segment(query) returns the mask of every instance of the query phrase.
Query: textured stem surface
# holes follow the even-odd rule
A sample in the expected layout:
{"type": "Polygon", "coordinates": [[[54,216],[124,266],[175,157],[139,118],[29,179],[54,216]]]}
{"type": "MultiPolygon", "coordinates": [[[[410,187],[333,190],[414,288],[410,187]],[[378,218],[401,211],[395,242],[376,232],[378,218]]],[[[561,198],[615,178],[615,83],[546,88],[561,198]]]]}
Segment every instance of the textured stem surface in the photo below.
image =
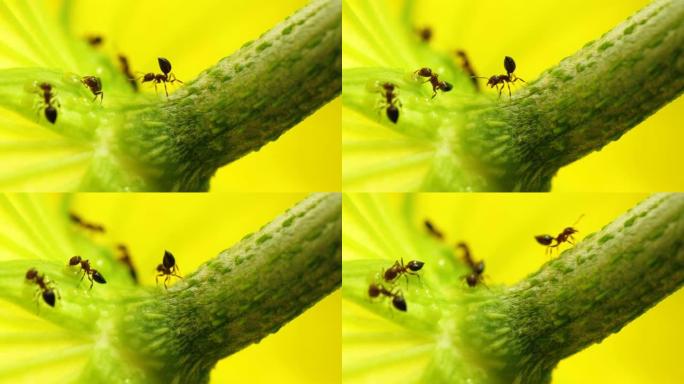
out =
{"type": "Polygon", "coordinates": [[[227,250],[169,289],[167,293],[140,305],[137,309],[126,314],[119,329],[125,344],[123,348],[129,350],[148,372],[156,372],[157,376],[148,380],[163,382],[202,382],[207,380],[209,372],[217,361],[276,331],[286,323],[341,285],[341,196],[337,194],[317,194],[308,198],[257,232],[244,238],[240,243],[227,250]]]}
{"type": "Polygon", "coordinates": [[[500,187],[505,190],[549,190],[551,178],[559,168],[607,145],[681,94],[684,86],[684,2],[677,0],[656,0],[597,40],[589,43],[572,56],[562,60],[558,66],[547,71],[535,81],[515,94],[511,103],[500,103],[498,107],[484,114],[486,122],[473,131],[469,145],[476,143],[477,158],[495,168],[508,168],[509,172],[500,180],[500,187]]]}
{"type": "Polygon", "coordinates": [[[473,346],[475,351],[487,351],[481,355],[482,361],[508,361],[494,370],[503,382],[539,383],[549,380],[551,371],[561,359],[577,352],[615,332],[676,290],[684,283],[684,194],[661,194],[650,197],[597,233],[591,235],[537,272],[490,301],[473,306],[474,315],[466,316],[467,332],[477,344],[473,346]]]}
{"type": "MultiPolygon", "coordinates": [[[[254,41],[246,43],[238,52],[224,59],[170,96],[168,103],[143,109],[138,113],[131,113],[134,118],[119,134],[119,148],[147,180],[153,180],[155,189],[168,190],[206,190],[210,178],[218,168],[247,154],[278,138],[284,132],[339,94],[341,90],[341,0],[314,0],[313,2],[254,41]]],[[[125,168],[126,164],[117,165],[125,168]]]]}

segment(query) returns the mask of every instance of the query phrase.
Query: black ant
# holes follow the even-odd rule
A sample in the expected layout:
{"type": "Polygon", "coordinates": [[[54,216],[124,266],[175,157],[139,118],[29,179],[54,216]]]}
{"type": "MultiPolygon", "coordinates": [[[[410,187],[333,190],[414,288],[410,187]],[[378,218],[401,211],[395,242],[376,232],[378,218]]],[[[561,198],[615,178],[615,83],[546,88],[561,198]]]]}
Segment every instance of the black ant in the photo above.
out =
{"type": "Polygon", "coordinates": [[[461,60],[461,68],[469,75],[474,86],[477,92],[480,90],[478,81],[477,80],[477,76],[471,64],[465,51],[463,50],[456,50],[455,53],[461,60]]]}
{"type": "Polygon", "coordinates": [[[56,297],[60,298],[58,290],[55,296],[56,289],[53,282],[48,281],[44,274],[41,276],[35,268],[32,268],[27,271],[25,276],[26,280],[33,281],[38,285],[39,289],[35,295],[41,294],[43,299],[48,306],[54,307],[56,302],[56,297]]]}
{"type": "Polygon", "coordinates": [[[89,231],[101,233],[105,233],[105,230],[104,226],[95,223],[87,222],[74,212],[69,212],[69,219],[75,224],[89,231]]]}
{"type": "Polygon", "coordinates": [[[436,96],[438,89],[444,92],[448,92],[453,89],[453,85],[445,81],[440,81],[438,78],[438,74],[432,71],[430,68],[424,67],[414,72],[419,76],[427,78],[429,79],[424,82],[430,82],[432,86],[433,90],[433,94],[432,99],[436,96]]]}
{"type": "Polygon", "coordinates": [[[427,43],[429,43],[432,37],[433,33],[432,29],[428,26],[426,26],[422,28],[416,28],[415,31],[417,35],[418,35],[422,42],[427,43]]]}
{"type": "Polygon", "coordinates": [[[104,42],[104,38],[102,36],[98,35],[90,35],[85,37],[85,38],[89,45],[93,46],[94,47],[99,47],[104,42]]]}
{"type": "Polygon", "coordinates": [[[373,298],[377,298],[381,295],[392,298],[392,304],[397,310],[405,312],[407,311],[407,305],[405,300],[403,296],[400,291],[393,292],[386,289],[383,285],[379,284],[371,283],[368,289],[368,293],[369,297],[373,298]]]}
{"type": "Polygon", "coordinates": [[[166,85],[167,81],[169,83],[178,82],[183,84],[183,82],[175,77],[175,74],[171,73],[172,66],[169,60],[165,58],[159,57],[158,62],[160,69],[164,74],[145,73],[141,78],[143,83],[148,82],[154,82],[155,91],[157,91],[157,84],[162,83],[164,84],[165,92],[168,99],[168,93],[166,85]]]}
{"type": "MultiPolygon", "coordinates": [[[[496,87],[499,92],[499,98],[501,94],[505,84],[508,88],[509,92],[509,99],[511,96],[510,84],[518,80],[525,82],[523,79],[518,77],[513,73],[516,68],[516,65],[512,57],[505,56],[504,63],[504,67],[507,72],[507,75],[494,75],[489,78],[487,84],[491,88],[496,87]],[[498,88],[498,85],[501,85],[501,88],[498,88]]],[[[482,77],[474,77],[479,78],[487,79],[488,78],[482,77]]]]}
{"type": "Polygon", "coordinates": [[[573,227],[580,221],[580,219],[585,215],[581,215],[572,226],[564,228],[562,232],[555,237],[548,234],[539,235],[535,236],[535,240],[542,245],[547,246],[547,253],[550,253],[552,248],[557,248],[561,243],[566,242],[573,245],[575,244],[573,235],[579,231],[573,227]],[[555,244],[551,244],[554,242],[555,240],[555,244]]]}
{"type": "Polygon", "coordinates": [[[397,92],[395,92],[395,88],[399,88],[392,83],[387,82],[382,84],[382,91],[381,93],[385,99],[383,107],[387,106],[386,107],[386,115],[390,121],[396,124],[398,120],[399,116],[399,110],[398,105],[400,108],[401,103],[397,97],[397,92]]]}
{"type": "Polygon", "coordinates": [[[119,261],[127,265],[130,275],[132,279],[136,284],[138,283],[137,272],[132,262],[132,258],[131,257],[128,249],[125,244],[117,244],[117,248],[120,254],[119,261]]]}
{"type": "Polygon", "coordinates": [[[138,92],[138,85],[134,75],[131,72],[129,64],[127,57],[122,54],[118,54],[118,58],[121,68],[122,71],[125,75],[132,87],[135,92],[138,92]]]}
{"type": "Polygon", "coordinates": [[[396,261],[391,267],[384,271],[383,275],[383,279],[387,282],[391,282],[395,280],[403,274],[406,278],[408,283],[408,275],[414,275],[420,277],[417,273],[424,266],[424,262],[416,260],[411,260],[405,265],[402,257],[401,261],[396,261]]]}
{"type": "Polygon", "coordinates": [[[426,219],[424,222],[424,225],[429,234],[436,238],[440,240],[444,240],[444,234],[433,225],[431,221],[426,219]]]}
{"type": "Polygon", "coordinates": [[[95,96],[93,100],[94,101],[100,96],[102,104],[103,99],[103,95],[101,79],[95,76],[86,76],[82,77],[81,81],[84,85],[90,89],[90,90],[95,96]]]}
{"type": "Polygon", "coordinates": [[[461,249],[463,252],[463,258],[464,260],[471,270],[471,273],[465,276],[466,281],[469,287],[475,287],[479,282],[483,282],[483,273],[485,268],[484,261],[481,260],[477,262],[472,258],[470,250],[466,243],[461,242],[456,245],[456,249],[461,249]]]}
{"type": "Polygon", "coordinates": [[[69,266],[75,266],[80,264],[81,269],[83,270],[82,280],[86,275],[91,282],[91,285],[89,289],[92,289],[94,281],[100,284],[106,284],[105,278],[95,269],[90,266],[89,260],[85,260],[78,256],[72,256],[69,261],[69,266]]]}
{"type": "Polygon", "coordinates": [[[165,289],[168,289],[166,284],[170,277],[174,276],[182,279],[183,278],[175,273],[179,271],[178,265],[176,265],[174,256],[170,252],[165,250],[163,258],[163,262],[157,266],[156,271],[160,273],[155,278],[157,285],[158,283],[158,277],[165,276],[164,285],[165,289]]]}
{"type": "Polygon", "coordinates": [[[59,101],[55,98],[55,94],[53,91],[53,86],[48,83],[44,82],[38,84],[38,89],[39,87],[41,97],[43,98],[44,110],[44,114],[46,118],[50,123],[55,124],[58,114],[57,108],[54,106],[61,107],[59,101]]]}

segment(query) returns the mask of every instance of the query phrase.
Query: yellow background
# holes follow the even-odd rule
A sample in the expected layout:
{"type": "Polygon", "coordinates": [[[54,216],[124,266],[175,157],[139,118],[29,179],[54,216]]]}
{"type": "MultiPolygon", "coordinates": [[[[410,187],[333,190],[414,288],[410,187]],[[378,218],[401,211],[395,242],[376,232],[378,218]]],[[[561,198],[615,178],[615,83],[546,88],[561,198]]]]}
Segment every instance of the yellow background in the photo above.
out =
{"type": "MultiPolygon", "coordinates": [[[[529,81],[538,77],[540,73],[578,50],[586,43],[599,37],[647,4],[648,0],[608,0],[604,1],[584,0],[557,1],[537,0],[416,0],[416,26],[430,25],[433,29],[432,45],[439,50],[451,51],[457,48],[465,49],[469,55],[471,63],[479,76],[488,76],[503,72],[502,59],[504,55],[512,56],[517,64],[516,74],[529,81]]],[[[682,122],[684,115],[684,98],[680,97],[616,141],[561,170],[553,181],[553,191],[638,192],[669,190],[684,190],[684,178],[677,176],[684,161],[684,152],[680,149],[684,138],[682,122]]],[[[395,7],[391,11],[398,13],[404,1],[390,1],[395,7]]]]}
{"type": "MultiPolygon", "coordinates": [[[[120,51],[128,56],[133,70],[148,71],[157,69],[156,57],[162,56],[171,60],[174,72],[179,78],[186,81],[195,78],[199,73],[240,48],[245,42],[255,39],[306,4],[307,0],[235,1],[195,0],[109,0],[105,1],[75,1],[72,28],[76,35],[101,34],[106,40],[102,49],[116,59],[116,53],[120,51]]],[[[211,191],[270,191],[285,192],[332,191],[340,189],[341,171],[340,123],[341,107],[339,100],[335,100],[280,137],[276,142],[270,143],[260,150],[222,168],[212,180],[211,191]]],[[[154,93],[153,87],[144,85],[143,89],[154,93]]],[[[55,1],[55,7],[62,1],[55,1]]]]}
{"type": "MultiPolygon", "coordinates": [[[[78,194],[75,199],[75,211],[88,220],[102,222],[108,230],[106,238],[128,244],[142,284],[154,285],[154,271],[165,248],[172,251],[183,273],[188,273],[234,244],[247,234],[255,231],[304,198],[307,194],[211,194],[78,194]]],[[[282,328],[275,334],[221,361],[212,373],[211,383],[335,383],[341,381],[341,295],[337,291],[282,328]]]]}
{"type": "MultiPolygon", "coordinates": [[[[565,227],[573,225],[580,215],[585,214],[575,227],[580,231],[576,236],[578,240],[591,233],[597,231],[647,196],[643,194],[583,194],[579,193],[529,194],[420,194],[416,201],[416,229],[422,231],[422,219],[429,218],[445,233],[448,243],[467,241],[475,259],[486,261],[487,285],[513,284],[536,270],[549,260],[544,247],[535,242],[533,235],[549,233],[555,236],[565,227]]],[[[684,366],[681,361],[681,347],[684,343],[684,334],[681,327],[684,322],[684,290],[680,290],[664,300],[600,344],[596,344],[562,361],[553,373],[553,384],[598,383],[642,384],[647,383],[670,384],[680,383],[684,373],[684,366]]],[[[369,257],[344,250],[343,260],[369,257]]],[[[396,213],[399,209],[400,195],[396,194],[389,197],[396,213]]],[[[346,232],[352,223],[342,218],[346,232]]]]}

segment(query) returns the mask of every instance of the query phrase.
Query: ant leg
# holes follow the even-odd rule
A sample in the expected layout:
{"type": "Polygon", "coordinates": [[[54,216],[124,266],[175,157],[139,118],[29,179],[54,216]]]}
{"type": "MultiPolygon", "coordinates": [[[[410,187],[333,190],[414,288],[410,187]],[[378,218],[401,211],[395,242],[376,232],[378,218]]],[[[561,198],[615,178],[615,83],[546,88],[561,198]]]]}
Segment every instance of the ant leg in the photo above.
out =
{"type": "Polygon", "coordinates": [[[499,94],[499,98],[501,97],[501,93],[504,87],[503,83],[502,85],[501,83],[501,87],[500,89],[497,85],[497,89],[499,94]]]}
{"type": "Polygon", "coordinates": [[[508,88],[509,94],[509,101],[511,97],[511,94],[510,83],[506,83],[508,88]]]}
{"type": "Polygon", "coordinates": [[[171,276],[174,276],[181,279],[185,279],[183,277],[176,274],[172,274],[171,276]]]}
{"type": "Polygon", "coordinates": [[[165,81],[163,83],[164,85],[166,96],[168,100],[168,93],[166,83],[165,81]]]}
{"type": "Polygon", "coordinates": [[[91,282],[91,284],[89,290],[91,290],[93,286],[94,281],[92,277],[92,276],[89,275],[89,279],[91,282]]]}
{"type": "Polygon", "coordinates": [[[158,285],[158,277],[163,276],[161,275],[156,275],[155,280],[157,287],[158,285]]]}
{"type": "Polygon", "coordinates": [[[170,275],[167,275],[164,281],[164,287],[167,291],[168,287],[167,289],[167,283],[170,278],[170,275]]]}
{"type": "Polygon", "coordinates": [[[155,93],[158,95],[157,83],[155,80],[154,85],[155,89],[155,93]]]}

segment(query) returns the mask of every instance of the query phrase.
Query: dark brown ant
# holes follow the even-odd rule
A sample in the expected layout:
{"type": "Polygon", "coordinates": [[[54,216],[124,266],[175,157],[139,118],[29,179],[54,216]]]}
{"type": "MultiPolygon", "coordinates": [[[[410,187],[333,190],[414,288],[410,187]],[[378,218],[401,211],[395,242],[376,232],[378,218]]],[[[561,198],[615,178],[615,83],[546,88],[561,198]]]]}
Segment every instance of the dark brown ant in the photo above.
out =
{"type": "Polygon", "coordinates": [[[183,279],[175,272],[179,272],[179,269],[175,262],[175,258],[170,252],[165,250],[163,258],[163,262],[157,266],[156,271],[159,272],[155,279],[158,286],[158,277],[165,276],[164,285],[165,289],[168,289],[166,284],[172,275],[173,276],[183,279]]]}
{"type": "Polygon", "coordinates": [[[435,227],[431,221],[426,219],[424,222],[424,225],[429,234],[436,238],[440,240],[444,240],[444,235],[440,230],[435,227]]]}
{"type": "Polygon", "coordinates": [[[573,235],[579,231],[574,227],[580,220],[584,215],[581,215],[572,226],[564,228],[562,232],[555,237],[548,234],[539,235],[535,236],[535,240],[542,245],[547,246],[547,253],[550,253],[552,248],[556,248],[564,242],[574,245],[574,239],[573,235]],[[555,240],[555,244],[551,244],[554,242],[555,240]]]}
{"type": "Polygon", "coordinates": [[[99,95],[102,103],[103,99],[103,95],[101,79],[95,76],[86,76],[82,77],[81,81],[95,96],[93,101],[95,101],[99,95]]]}
{"type": "Polygon", "coordinates": [[[137,272],[132,262],[132,258],[131,257],[128,249],[125,244],[117,244],[117,248],[120,254],[119,261],[127,265],[131,278],[137,285],[138,281],[137,272]]]}
{"type": "Polygon", "coordinates": [[[168,99],[168,93],[166,83],[171,83],[178,82],[183,84],[183,82],[175,77],[175,74],[171,73],[172,66],[169,60],[165,58],[159,57],[158,62],[160,69],[164,74],[145,73],[141,78],[143,83],[148,82],[153,82],[155,87],[155,91],[157,91],[157,84],[162,83],[164,84],[165,92],[168,99]]]}
{"type": "Polygon", "coordinates": [[[476,91],[480,90],[479,84],[477,80],[477,75],[472,66],[465,51],[463,50],[456,50],[455,52],[456,56],[460,58],[461,63],[461,67],[470,77],[474,87],[475,87],[476,91]]]}
{"type": "Polygon", "coordinates": [[[384,271],[383,276],[384,281],[389,282],[395,281],[397,278],[403,274],[406,278],[408,283],[408,275],[414,275],[420,277],[417,273],[424,266],[424,262],[416,260],[412,260],[405,264],[404,265],[403,258],[399,261],[396,261],[391,267],[384,271]]]}
{"type": "Polygon", "coordinates": [[[55,98],[55,94],[53,90],[53,86],[51,84],[44,82],[37,84],[40,91],[40,94],[43,100],[44,114],[46,118],[50,123],[55,124],[58,114],[57,108],[54,106],[61,107],[59,101],[55,98]]]}
{"type": "MultiPolygon", "coordinates": [[[[499,98],[501,94],[505,84],[508,88],[509,92],[509,98],[511,97],[511,93],[510,84],[518,80],[525,82],[523,79],[518,77],[513,73],[516,68],[516,65],[512,57],[505,56],[504,63],[504,67],[507,72],[507,75],[494,75],[489,78],[487,84],[491,89],[496,87],[499,92],[499,98]],[[497,87],[501,84],[501,88],[497,87]]],[[[482,77],[474,77],[479,78],[487,79],[488,78],[482,77]]]]}
{"type": "Polygon", "coordinates": [[[93,46],[94,47],[98,47],[103,44],[104,40],[104,38],[100,35],[89,35],[91,36],[86,36],[85,38],[89,45],[93,46]]]}
{"type": "Polygon", "coordinates": [[[445,92],[450,92],[453,88],[452,84],[445,81],[440,81],[438,78],[438,74],[432,71],[430,68],[424,67],[414,72],[419,76],[427,78],[429,79],[424,82],[430,82],[432,86],[433,90],[433,94],[432,99],[436,96],[438,90],[445,92]]]}
{"type": "Polygon", "coordinates": [[[100,284],[106,284],[105,278],[95,269],[90,266],[89,260],[85,260],[78,256],[72,256],[69,261],[69,266],[75,266],[80,264],[81,269],[83,270],[82,280],[86,275],[91,282],[91,285],[89,289],[92,289],[94,282],[98,282],[100,284]]]}
{"type": "Polygon", "coordinates": [[[59,293],[54,286],[54,284],[47,279],[44,274],[41,276],[35,268],[32,268],[27,271],[25,276],[26,280],[31,281],[38,285],[39,289],[35,295],[41,294],[43,299],[48,306],[54,307],[56,302],[56,298],[60,298],[59,293]],[[54,293],[57,292],[57,295],[54,293]]]}
{"type": "Polygon", "coordinates": [[[387,82],[382,84],[382,91],[381,93],[385,99],[382,107],[386,107],[386,115],[390,121],[396,124],[398,120],[399,116],[399,107],[401,106],[401,102],[397,97],[398,93],[394,91],[398,87],[392,83],[387,82]]]}
{"type": "Polygon", "coordinates": [[[69,212],[69,219],[75,224],[87,230],[94,232],[101,233],[105,233],[105,229],[103,225],[84,221],[80,216],[73,212],[69,212]]]}
{"type": "Polygon", "coordinates": [[[475,287],[478,283],[483,282],[483,274],[485,267],[483,260],[477,262],[472,258],[470,250],[466,243],[461,242],[456,245],[456,249],[461,249],[463,253],[463,258],[466,263],[471,270],[471,273],[465,275],[465,279],[469,287],[475,287]]]}
{"type": "Polygon", "coordinates": [[[416,34],[418,35],[422,42],[427,43],[429,43],[432,37],[433,33],[431,27],[427,26],[424,27],[415,29],[416,34]]]}
{"type": "Polygon", "coordinates": [[[138,85],[134,75],[131,72],[131,71],[127,57],[122,54],[118,54],[118,58],[120,66],[122,71],[125,75],[132,87],[135,92],[138,92],[138,85]]]}
{"type": "Polygon", "coordinates": [[[369,297],[373,298],[377,298],[381,295],[392,298],[392,304],[397,310],[405,312],[407,311],[407,305],[405,300],[403,296],[399,290],[395,292],[390,291],[386,289],[383,285],[379,284],[372,283],[369,287],[368,292],[369,297]]]}

